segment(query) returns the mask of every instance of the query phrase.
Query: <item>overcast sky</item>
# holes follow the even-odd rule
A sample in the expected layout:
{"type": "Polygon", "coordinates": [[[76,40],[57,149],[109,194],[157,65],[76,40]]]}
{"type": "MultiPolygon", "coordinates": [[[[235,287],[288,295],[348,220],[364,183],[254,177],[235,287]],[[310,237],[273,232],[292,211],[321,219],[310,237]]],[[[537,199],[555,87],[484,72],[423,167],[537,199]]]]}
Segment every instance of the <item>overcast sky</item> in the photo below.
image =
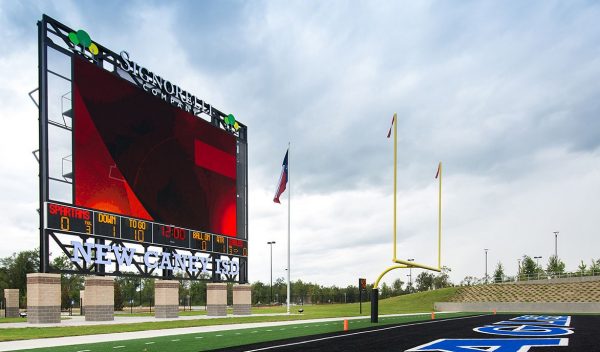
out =
{"type": "MultiPolygon", "coordinates": [[[[542,256],[544,264],[554,251],[554,231],[559,231],[558,253],[571,271],[580,263],[600,256],[600,3],[583,1],[514,1],[494,2],[446,1],[168,1],[160,2],[144,1],[0,1],[0,199],[1,257],[38,246],[38,198],[37,163],[30,152],[38,148],[37,111],[26,94],[37,86],[37,21],[45,13],[75,29],[85,29],[95,41],[117,52],[125,50],[139,63],[249,125],[250,281],[269,281],[268,241],[276,241],[273,252],[274,277],[285,276],[287,216],[287,190],[281,205],[272,202],[288,140],[292,146],[290,161],[292,192],[292,279],[347,286],[364,276],[371,283],[392,261],[392,140],[385,139],[393,113],[398,112],[399,158],[398,256],[435,266],[437,259],[437,185],[434,179],[438,161],[444,162],[442,263],[452,269],[451,278],[456,284],[466,276],[484,276],[484,248],[489,248],[489,272],[500,260],[512,276],[522,255],[542,256]]],[[[385,276],[388,283],[397,277],[406,281],[407,271],[395,271],[385,276]]]]}

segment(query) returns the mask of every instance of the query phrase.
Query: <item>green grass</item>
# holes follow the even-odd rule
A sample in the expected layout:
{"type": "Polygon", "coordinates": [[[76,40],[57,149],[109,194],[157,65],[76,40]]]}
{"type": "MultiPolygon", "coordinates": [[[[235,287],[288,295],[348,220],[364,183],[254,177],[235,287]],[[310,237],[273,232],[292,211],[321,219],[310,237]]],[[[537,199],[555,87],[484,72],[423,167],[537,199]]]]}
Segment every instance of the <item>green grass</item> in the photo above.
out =
{"type": "MultiPolygon", "coordinates": [[[[343,320],[333,322],[303,323],[290,325],[221,331],[168,336],[90,344],[84,344],[60,347],[45,348],[29,350],[39,352],[47,351],[60,352],[72,352],[82,350],[87,350],[91,352],[102,351],[140,351],[147,352],[175,350],[179,352],[205,351],[209,350],[298,337],[343,331],[343,320]]],[[[388,317],[380,319],[380,324],[372,324],[369,319],[349,320],[349,329],[353,330],[376,326],[383,326],[391,324],[427,321],[431,319],[429,314],[414,316],[388,317]]],[[[442,314],[444,318],[448,318],[472,315],[465,313],[442,314]]]]}
{"type": "MultiPolygon", "coordinates": [[[[70,336],[151,330],[242,323],[267,322],[324,318],[359,316],[359,304],[332,304],[303,306],[305,312],[301,315],[258,316],[219,318],[209,319],[145,322],[141,323],[119,324],[86,326],[52,327],[39,328],[35,327],[0,329],[0,341],[5,341],[70,336]]],[[[379,304],[379,311],[380,315],[404,313],[429,312],[433,310],[433,303],[446,300],[456,292],[456,288],[448,288],[439,290],[418,293],[381,300],[379,304]]],[[[285,313],[286,307],[273,307],[271,308],[254,308],[252,312],[256,314],[267,313],[285,313]]],[[[370,302],[363,302],[363,315],[370,315],[370,302]]],[[[297,312],[298,307],[294,307],[293,313],[297,312]]]]}
{"type": "MultiPolygon", "coordinates": [[[[388,314],[393,314],[423,312],[428,312],[433,311],[433,306],[434,302],[442,302],[446,301],[456,293],[457,288],[452,287],[432,291],[415,293],[413,294],[394,297],[388,299],[380,300],[379,305],[379,313],[383,315],[388,314]]],[[[359,303],[351,304],[333,304],[311,305],[303,306],[305,316],[310,316],[310,318],[321,318],[347,316],[359,316],[359,303]]],[[[252,312],[256,314],[265,313],[284,313],[287,307],[283,306],[281,307],[274,307],[254,308],[252,312]]],[[[362,302],[363,315],[370,314],[370,302],[362,302]]],[[[301,307],[293,307],[295,312],[301,307]]]]}
{"type": "Polygon", "coordinates": [[[28,320],[25,318],[15,317],[17,318],[0,318],[0,323],[12,323],[25,322],[28,320]]]}
{"type": "MultiPolygon", "coordinates": [[[[5,323],[25,323],[27,322],[27,318],[23,318],[18,317],[14,318],[0,318],[0,324],[5,323]]],[[[61,317],[61,320],[69,320],[72,318],[68,317],[61,317]]]]}

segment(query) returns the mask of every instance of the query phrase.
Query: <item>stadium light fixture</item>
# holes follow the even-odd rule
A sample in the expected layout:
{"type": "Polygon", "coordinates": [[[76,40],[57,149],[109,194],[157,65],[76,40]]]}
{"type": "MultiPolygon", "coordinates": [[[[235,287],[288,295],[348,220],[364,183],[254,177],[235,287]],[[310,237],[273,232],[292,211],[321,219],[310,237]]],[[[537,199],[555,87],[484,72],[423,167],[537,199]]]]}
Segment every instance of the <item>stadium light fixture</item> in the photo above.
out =
{"type": "Polygon", "coordinates": [[[555,255],[556,259],[558,259],[557,252],[557,237],[559,233],[559,231],[555,231],[553,232],[555,236],[555,255]]]}

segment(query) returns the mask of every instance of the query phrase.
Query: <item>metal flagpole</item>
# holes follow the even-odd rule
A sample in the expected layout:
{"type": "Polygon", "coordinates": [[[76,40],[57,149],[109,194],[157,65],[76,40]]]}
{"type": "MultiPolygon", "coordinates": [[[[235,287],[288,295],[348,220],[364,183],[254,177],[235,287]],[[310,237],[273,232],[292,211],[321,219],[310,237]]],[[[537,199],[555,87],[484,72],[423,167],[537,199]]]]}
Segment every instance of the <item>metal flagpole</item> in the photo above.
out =
{"type": "Polygon", "coordinates": [[[394,113],[393,119],[394,129],[393,134],[394,132],[394,153],[393,157],[394,167],[393,172],[394,170],[394,184],[393,207],[393,261],[396,262],[397,258],[397,197],[397,113],[394,113]]]}
{"type": "Polygon", "coordinates": [[[290,158],[290,142],[288,142],[288,164],[287,168],[288,186],[289,187],[288,194],[288,227],[287,250],[287,307],[287,314],[290,314],[290,304],[291,300],[290,293],[290,274],[291,270],[290,265],[290,225],[291,195],[290,158]]]}
{"type": "Polygon", "coordinates": [[[442,162],[440,161],[438,166],[439,170],[439,183],[438,206],[438,268],[441,269],[441,231],[442,201],[442,162]]]}

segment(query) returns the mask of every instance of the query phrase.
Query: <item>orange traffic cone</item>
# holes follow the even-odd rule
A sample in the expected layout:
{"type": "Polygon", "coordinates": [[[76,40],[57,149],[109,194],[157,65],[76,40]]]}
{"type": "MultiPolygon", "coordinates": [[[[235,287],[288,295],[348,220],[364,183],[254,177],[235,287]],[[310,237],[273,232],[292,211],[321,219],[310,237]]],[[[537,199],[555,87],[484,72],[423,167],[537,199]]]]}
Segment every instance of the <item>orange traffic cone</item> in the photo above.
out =
{"type": "Polygon", "coordinates": [[[348,326],[348,320],[344,320],[343,324],[344,330],[344,331],[348,331],[349,327],[348,326]]]}
{"type": "Polygon", "coordinates": [[[435,318],[435,312],[432,311],[431,314],[431,319],[434,320],[435,318]]]}

